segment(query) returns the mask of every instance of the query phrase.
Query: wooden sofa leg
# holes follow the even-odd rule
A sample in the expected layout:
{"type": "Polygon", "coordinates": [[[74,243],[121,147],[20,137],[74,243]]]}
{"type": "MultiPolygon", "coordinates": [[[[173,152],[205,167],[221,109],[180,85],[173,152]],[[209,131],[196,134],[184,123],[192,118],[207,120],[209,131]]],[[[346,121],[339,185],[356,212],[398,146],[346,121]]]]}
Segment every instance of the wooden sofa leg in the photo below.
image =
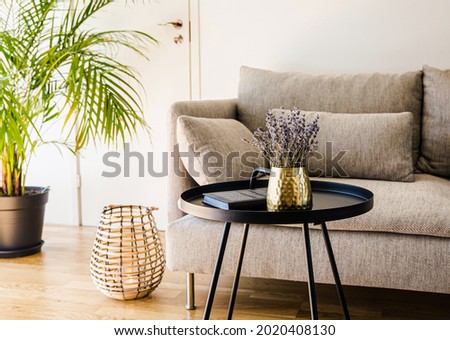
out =
{"type": "Polygon", "coordinates": [[[186,275],[186,310],[193,310],[196,308],[195,303],[194,274],[195,273],[191,273],[187,272],[186,275]]]}

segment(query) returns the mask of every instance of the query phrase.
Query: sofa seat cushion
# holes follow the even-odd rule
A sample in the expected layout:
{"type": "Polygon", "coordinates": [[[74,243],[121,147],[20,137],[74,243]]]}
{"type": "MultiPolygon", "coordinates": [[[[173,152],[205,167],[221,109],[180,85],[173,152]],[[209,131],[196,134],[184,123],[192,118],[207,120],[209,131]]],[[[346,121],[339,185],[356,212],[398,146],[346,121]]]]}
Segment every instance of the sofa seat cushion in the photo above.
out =
{"type": "MultiPolygon", "coordinates": [[[[374,195],[374,206],[372,210],[362,215],[342,220],[326,222],[329,230],[365,231],[382,232],[450,238],[450,180],[443,178],[426,174],[415,174],[415,182],[398,182],[358,179],[326,178],[316,178],[312,180],[323,181],[330,181],[360,186],[372,191],[374,195]]],[[[301,227],[301,225],[291,224],[282,226],[293,227],[301,227]]],[[[311,226],[316,229],[320,226],[311,226]]]]}
{"type": "Polygon", "coordinates": [[[353,179],[320,178],[316,180],[332,181],[360,186],[372,191],[374,195],[374,206],[372,210],[365,214],[348,219],[326,223],[330,229],[341,230],[370,231],[390,232],[394,233],[424,235],[443,237],[450,237],[450,180],[427,174],[415,174],[415,182],[411,183],[353,179]]]}

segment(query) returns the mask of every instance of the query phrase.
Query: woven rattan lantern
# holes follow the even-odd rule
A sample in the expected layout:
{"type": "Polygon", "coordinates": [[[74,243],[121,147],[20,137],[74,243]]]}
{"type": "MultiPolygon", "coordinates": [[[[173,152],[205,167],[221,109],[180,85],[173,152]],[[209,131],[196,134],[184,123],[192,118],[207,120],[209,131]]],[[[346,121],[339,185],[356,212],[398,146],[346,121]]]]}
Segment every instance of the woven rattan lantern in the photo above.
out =
{"type": "Polygon", "coordinates": [[[161,282],[165,267],[165,257],[152,212],[156,209],[133,205],[127,206],[110,206],[104,208],[97,231],[90,262],[91,276],[97,288],[104,294],[114,299],[127,300],[142,298],[152,292],[161,282]]]}

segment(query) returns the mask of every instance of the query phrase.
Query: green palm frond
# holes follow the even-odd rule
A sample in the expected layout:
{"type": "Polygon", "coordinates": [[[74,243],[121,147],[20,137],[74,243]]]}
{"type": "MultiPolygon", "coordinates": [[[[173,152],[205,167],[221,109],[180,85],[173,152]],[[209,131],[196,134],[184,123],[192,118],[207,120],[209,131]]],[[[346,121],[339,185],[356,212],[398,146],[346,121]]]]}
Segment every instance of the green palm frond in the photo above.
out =
{"type": "Polygon", "coordinates": [[[41,127],[58,119],[64,120],[64,139],[69,146],[70,136],[75,135],[75,151],[79,150],[91,141],[98,139],[113,145],[134,134],[139,127],[148,128],[144,118],[140,94],[143,90],[139,77],[130,67],[114,58],[114,51],[125,48],[147,59],[146,49],[149,44],[157,43],[155,39],[144,32],[123,30],[111,31],[98,31],[86,29],[87,23],[101,10],[115,1],[108,0],[85,1],[81,0],[1,0],[0,21],[0,152],[3,170],[2,186],[4,194],[21,194],[24,176],[23,165],[36,147],[44,142],[40,134],[41,127]]]}

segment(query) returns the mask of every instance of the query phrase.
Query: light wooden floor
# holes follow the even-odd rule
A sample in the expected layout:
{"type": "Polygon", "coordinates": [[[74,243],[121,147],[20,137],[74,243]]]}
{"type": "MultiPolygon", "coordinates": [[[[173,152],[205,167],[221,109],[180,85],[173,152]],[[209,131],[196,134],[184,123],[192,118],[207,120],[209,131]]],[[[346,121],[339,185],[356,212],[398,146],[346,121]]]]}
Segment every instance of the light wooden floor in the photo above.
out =
{"type": "MultiPolygon", "coordinates": [[[[44,233],[45,244],[41,253],[32,256],[14,259],[0,259],[0,319],[201,319],[210,279],[210,275],[196,275],[196,297],[198,309],[194,311],[185,311],[184,274],[166,271],[163,281],[151,297],[133,301],[118,301],[107,298],[97,291],[90,278],[89,269],[89,259],[96,228],[46,226],[44,233]]],[[[435,294],[354,287],[345,287],[350,313],[354,319],[450,319],[450,295],[435,294]]],[[[307,288],[305,283],[274,280],[242,278],[234,315],[234,319],[309,319],[309,310],[307,288]]],[[[338,319],[342,318],[334,286],[330,285],[318,285],[319,317],[325,319],[338,319]]],[[[225,318],[231,279],[226,277],[220,281],[212,315],[213,319],[225,318]]]]}

